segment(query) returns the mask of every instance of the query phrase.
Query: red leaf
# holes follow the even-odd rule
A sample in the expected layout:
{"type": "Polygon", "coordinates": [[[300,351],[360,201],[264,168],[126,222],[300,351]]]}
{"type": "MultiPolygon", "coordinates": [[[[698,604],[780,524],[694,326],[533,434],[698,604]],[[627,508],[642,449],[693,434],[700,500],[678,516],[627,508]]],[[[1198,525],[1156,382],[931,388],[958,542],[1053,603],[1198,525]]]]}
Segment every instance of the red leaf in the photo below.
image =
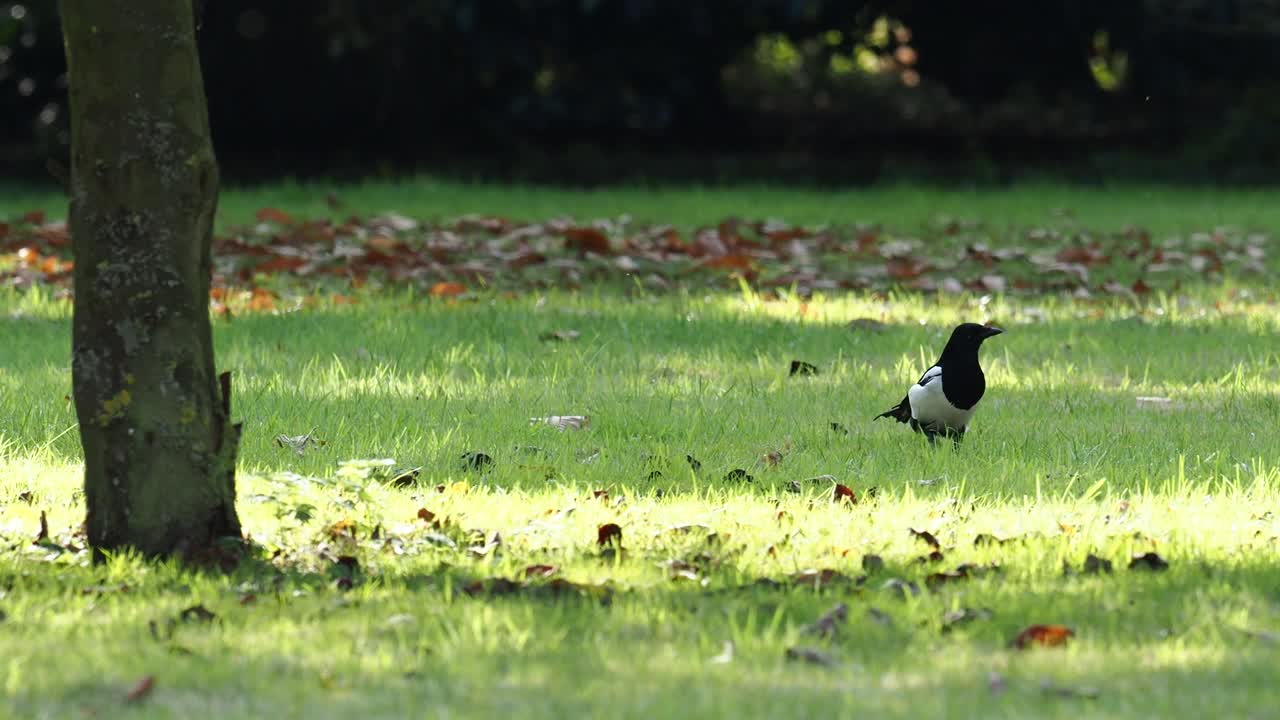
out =
{"type": "Polygon", "coordinates": [[[155,684],[155,677],[150,675],[141,679],[130,689],[125,698],[127,702],[137,702],[143,700],[153,691],[155,684]]]}
{"type": "Polygon", "coordinates": [[[1033,646],[1054,647],[1065,645],[1074,634],[1072,629],[1062,625],[1048,625],[1036,624],[1028,627],[1019,633],[1011,643],[1012,647],[1019,649],[1026,649],[1033,646]]]}
{"type": "Polygon", "coordinates": [[[1144,295],[1151,292],[1152,288],[1145,283],[1140,277],[1139,279],[1135,281],[1132,287],[1133,292],[1138,295],[1144,295]]]}
{"type": "Polygon", "coordinates": [[[608,254],[612,251],[608,238],[601,230],[590,227],[571,227],[564,230],[566,246],[576,250],[580,253],[591,252],[598,254],[608,254]]]}
{"type": "Polygon", "coordinates": [[[417,513],[417,517],[422,520],[429,523],[435,519],[436,515],[432,512],[425,508],[420,508],[417,513]]]}
{"type": "Polygon", "coordinates": [[[842,484],[836,484],[834,491],[833,501],[838,503],[843,502],[847,502],[851,504],[857,504],[857,499],[855,493],[848,487],[842,484]]]}
{"type": "Polygon", "coordinates": [[[886,265],[889,277],[895,280],[907,280],[917,278],[929,269],[927,264],[913,258],[894,258],[886,261],[886,265]]]}
{"type": "Polygon", "coordinates": [[[617,523],[607,523],[598,527],[597,542],[600,545],[607,545],[612,543],[621,544],[622,536],[622,529],[617,523]]]}
{"type": "Polygon", "coordinates": [[[746,271],[751,270],[753,266],[753,260],[748,256],[741,254],[728,254],[711,258],[700,263],[700,266],[705,268],[746,271]]]}
{"type": "Polygon", "coordinates": [[[255,213],[255,217],[258,222],[267,222],[285,225],[291,225],[294,221],[292,217],[283,211],[276,208],[268,207],[260,209],[255,213]]]}
{"type": "Polygon", "coordinates": [[[554,574],[558,571],[558,567],[551,565],[540,564],[538,565],[532,565],[525,568],[524,574],[526,578],[544,577],[548,577],[554,574]]]}
{"type": "Polygon", "coordinates": [[[307,261],[300,257],[294,256],[276,256],[259,264],[254,268],[256,272],[263,273],[289,272],[294,271],[307,264],[307,261]]]}
{"type": "Polygon", "coordinates": [[[430,296],[443,297],[454,297],[462,294],[466,292],[466,287],[460,283],[454,282],[439,282],[432,286],[429,292],[430,296]]]}

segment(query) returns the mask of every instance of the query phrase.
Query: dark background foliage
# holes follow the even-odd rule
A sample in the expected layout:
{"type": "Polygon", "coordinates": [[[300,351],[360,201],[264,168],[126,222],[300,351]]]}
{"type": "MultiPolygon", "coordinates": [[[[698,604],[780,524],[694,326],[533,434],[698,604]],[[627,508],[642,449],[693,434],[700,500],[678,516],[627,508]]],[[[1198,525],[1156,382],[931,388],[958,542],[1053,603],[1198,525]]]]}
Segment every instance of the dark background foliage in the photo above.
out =
{"type": "MultiPolygon", "coordinates": [[[[1280,0],[1071,0],[938,2],[934,0],[390,0],[205,0],[199,9],[200,40],[215,139],[227,175],[242,179],[318,174],[351,176],[427,170],[455,175],[589,183],[641,178],[761,178],[861,182],[899,175],[998,180],[1039,172],[1092,180],[1121,175],[1212,181],[1270,181],[1279,175],[1280,0]]],[[[0,1],[0,162],[7,177],[47,178],[47,160],[65,161],[67,138],[65,73],[55,0],[0,1]]]]}

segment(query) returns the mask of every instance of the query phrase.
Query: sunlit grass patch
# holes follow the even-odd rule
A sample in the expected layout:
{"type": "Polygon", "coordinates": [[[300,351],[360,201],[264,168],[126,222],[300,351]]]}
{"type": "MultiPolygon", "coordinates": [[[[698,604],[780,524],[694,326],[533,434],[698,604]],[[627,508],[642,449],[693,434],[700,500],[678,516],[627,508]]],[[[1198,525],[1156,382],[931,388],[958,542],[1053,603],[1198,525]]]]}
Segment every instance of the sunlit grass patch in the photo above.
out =
{"type": "Polygon", "coordinates": [[[246,422],[238,504],[255,559],[227,577],[121,556],[94,568],[76,531],[83,517],[70,389],[68,304],[44,295],[5,296],[0,307],[0,601],[4,713],[16,716],[497,716],[775,716],[873,713],[898,717],[1247,716],[1280,701],[1274,677],[1280,486],[1280,364],[1274,296],[1263,288],[1207,288],[1143,300],[856,294],[672,293],[656,296],[609,291],[440,299],[406,291],[216,320],[219,365],[236,373],[235,415],[246,422]],[[932,449],[902,426],[872,422],[933,359],[958,320],[990,321],[1007,329],[982,350],[990,388],[963,447],[932,449]],[[1062,647],[1016,650],[1009,643],[1031,624],[1065,624],[1075,633],[1062,647]],[[828,638],[808,628],[840,602],[848,616],[828,638]],[[531,418],[585,415],[585,427],[561,431],[531,418]],[[786,658],[788,649],[812,649],[831,666],[786,658]],[[133,704],[125,694],[147,675],[155,687],[133,704]],[[321,439],[295,452],[276,435],[321,439]],[[815,376],[788,375],[793,359],[814,364],[815,376]],[[477,451],[494,460],[477,471],[462,458],[477,451]],[[602,526],[618,525],[622,542],[600,542],[602,526]],[[837,500],[836,484],[848,486],[858,502],[837,500]],[[544,339],[557,330],[578,332],[573,340],[544,339]],[[936,537],[938,556],[913,530],[936,537]],[[36,543],[43,512],[50,534],[36,543]]]}

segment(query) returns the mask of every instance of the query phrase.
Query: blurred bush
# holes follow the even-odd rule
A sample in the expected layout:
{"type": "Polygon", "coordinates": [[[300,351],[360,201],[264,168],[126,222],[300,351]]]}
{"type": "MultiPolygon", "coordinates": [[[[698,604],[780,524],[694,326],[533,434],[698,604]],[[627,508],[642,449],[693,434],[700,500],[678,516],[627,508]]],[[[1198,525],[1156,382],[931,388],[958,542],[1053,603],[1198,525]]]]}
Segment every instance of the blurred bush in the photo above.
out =
{"type": "MultiPolygon", "coordinates": [[[[610,157],[684,157],[682,173],[706,175],[709,166],[696,158],[769,154],[797,158],[799,173],[827,164],[820,174],[868,179],[883,174],[891,156],[915,156],[933,164],[1061,164],[1094,152],[1185,153],[1189,164],[1211,156],[1223,164],[1280,167],[1268,130],[1275,120],[1271,79],[1280,65],[1280,0],[1078,0],[935,2],[928,0],[541,0],[398,0],[197,0],[201,48],[215,140],[224,164],[241,174],[406,170],[425,165],[494,174],[545,166],[549,176],[609,175],[610,157]]],[[[54,0],[0,1],[0,163],[38,167],[45,157],[66,154],[65,72],[54,0]]]]}

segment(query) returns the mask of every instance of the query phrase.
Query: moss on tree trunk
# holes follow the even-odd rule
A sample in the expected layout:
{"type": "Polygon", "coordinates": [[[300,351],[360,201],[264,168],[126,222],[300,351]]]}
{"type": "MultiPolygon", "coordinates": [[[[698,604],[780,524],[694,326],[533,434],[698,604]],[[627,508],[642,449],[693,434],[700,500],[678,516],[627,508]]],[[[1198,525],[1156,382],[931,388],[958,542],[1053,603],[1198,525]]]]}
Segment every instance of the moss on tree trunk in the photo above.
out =
{"type": "Polygon", "coordinates": [[[212,228],[218,177],[195,38],[191,0],[131,0],[125,4],[97,0],[59,0],[69,72],[72,135],[71,228],[74,253],[73,387],[84,453],[88,536],[95,550],[132,547],[150,555],[189,554],[212,548],[219,539],[242,534],[235,510],[234,466],[240,428],[229,423],[229,378],[216,376],[208,306],[212,228]]]}

